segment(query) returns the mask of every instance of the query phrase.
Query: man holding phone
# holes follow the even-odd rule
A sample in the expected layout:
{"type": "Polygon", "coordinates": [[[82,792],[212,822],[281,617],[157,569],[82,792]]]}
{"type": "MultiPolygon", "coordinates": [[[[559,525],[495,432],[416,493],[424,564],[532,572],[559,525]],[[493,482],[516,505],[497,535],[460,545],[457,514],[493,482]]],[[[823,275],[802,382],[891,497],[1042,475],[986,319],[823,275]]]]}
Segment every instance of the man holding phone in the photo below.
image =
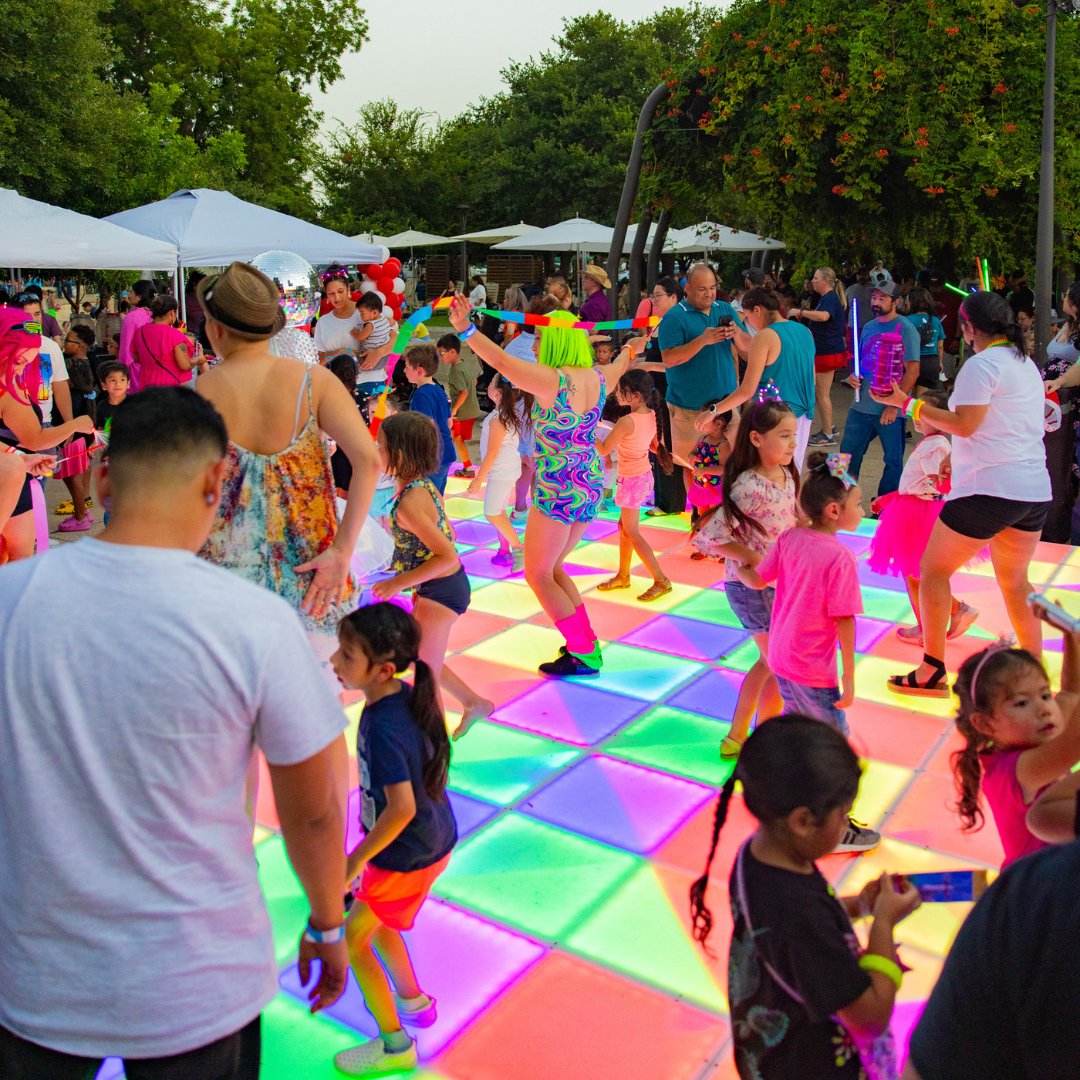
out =
{"type": "Polygon", "coordinates": [[[667,401],[671,419],[672,454],[676,462],[688,469],[687,485],[691,484],[690,457],[700,437],[694,423],[707,403],[725,398],[738,386],[738,374],[733,347],[744,355],[749,349],[750,337],[736,311],[729,303],[717,300],[717,279],[712,269],[705,263],[697,263],[688,272],[685,299],[674,306],[663,318],[658,328],[657,339],[667,377],[667,401]]]}

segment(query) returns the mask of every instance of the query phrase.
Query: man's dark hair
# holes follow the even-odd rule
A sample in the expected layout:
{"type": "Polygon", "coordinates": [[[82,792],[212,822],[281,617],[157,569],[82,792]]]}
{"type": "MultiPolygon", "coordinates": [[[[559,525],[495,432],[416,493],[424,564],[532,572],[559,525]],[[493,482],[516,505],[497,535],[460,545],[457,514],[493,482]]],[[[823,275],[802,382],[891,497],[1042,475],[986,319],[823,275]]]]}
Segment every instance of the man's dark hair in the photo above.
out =
{"type": "Polygon", "coordinates": [[[94,329],[90,326],[84,323],[79,323],[71,325],[67,332],[76,337],[88,348],[93,348],[96,339],[94,329]]]}
{"type": "Polygon", "coordinates": [[[225,422],[211,403],[187,387],[151,387],[124,400],[112,420],[108,456],[111,475],[122,483],[133,473],[144,470],[158,474],[177,469],[190,469],[192,456],[222,458],[228,449],[225,422]]]}

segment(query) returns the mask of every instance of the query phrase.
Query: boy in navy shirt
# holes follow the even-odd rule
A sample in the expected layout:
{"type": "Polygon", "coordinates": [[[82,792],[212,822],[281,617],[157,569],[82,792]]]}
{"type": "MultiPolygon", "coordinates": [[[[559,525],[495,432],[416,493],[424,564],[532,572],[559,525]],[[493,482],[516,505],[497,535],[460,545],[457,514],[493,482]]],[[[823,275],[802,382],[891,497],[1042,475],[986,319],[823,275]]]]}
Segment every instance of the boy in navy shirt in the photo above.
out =
{"type": "Polygon", "coordinates": [[[440,435],[441,446],[440,467],[429,478],[440,493],[444,495],[449,467],[457,459],[450,426],[450,406],[445,390],[434,381],[434,376],[439,366],[439,357],[436,347],[431,344],[420,344],[409,347],[403,359],[406,376],[415,389],[410,402],[410,409],[427,415],[433,420],[440,435]]]}

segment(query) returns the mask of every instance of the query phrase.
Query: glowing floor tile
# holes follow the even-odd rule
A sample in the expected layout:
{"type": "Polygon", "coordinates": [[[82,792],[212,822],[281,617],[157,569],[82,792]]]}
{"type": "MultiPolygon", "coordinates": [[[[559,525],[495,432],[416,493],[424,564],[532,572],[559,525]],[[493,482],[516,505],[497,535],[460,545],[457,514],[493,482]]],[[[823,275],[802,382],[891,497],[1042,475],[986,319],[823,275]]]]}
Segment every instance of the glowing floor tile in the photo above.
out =
{"type": "Polygon", "coordinates": [[[440,896],[535,936],[553,940],[561,938],[604,898],[614,892],[640,863],[636,857],[521,815],[511,813],[459,844],[447,870],[438,880],[433,891],[440,896]]]}
{"type": "Polygon", "coordinates": [[[452,665],[455,672],[469,685],[483,690],[484,695],[496,703],[497,708],[509,702],[536,685],[537,677],[535,671],[529,671],[476,657],[467,652],[453,655],[452,665]]]}
{"type": "Polygon", "coordinates": [[[864,614],[869,617],[891,622],[902,621],[912,617],[911,606],[902,582],[900,591],[874,587],[863,587],[862,595],[864,614]]]}
{"type": "Polygon", "coordinates": [[[732,650],[723,658],[721,666],[742,673],[748,672],[761,655],[756,644],[749,636],[743,643],[732,650]]]}
{"type": "Polygon", "coordinates": [[[858,794],[851,816],[876,829],[886,813],[896,801],[902,791],[912,778],[912,771],[893,765],[868,759],[864,764],[858,794]]]}
{"type": "Polygon", "coordinates": [[[597,541],[612,536],[618,532],[618,527],[617,522],[598,519],[589,524],[584,531],[582,539],[586,542],[597,541]]]}
{"type": "Polygon", "coordinates": [[[741,624],[730,606],[723,590],[718,588],[711,588],[699,592],[688,600],[672,610],[672,614],[731,627],[741,628],[741,624]]]}
{"type": "Polygon", "coordinates": [[[870,536],[862,535],[855,533],[839,533],[836,538],[857,556],[868,550],[871,540],[870,536]]]}
{"type": "Polygon", "coordinates": [[[483,501],[448,494],[445,500],[445,509],[447,514],[456,526],[459,521],[477,518],[483,520],[483,501]]]}
{"type": "MultiPolygon", "coordinates": [[[[508,985],[541,956],[545,948],[519,935],[437,901],[427,901],[412,930],[404,935],[423,990],[438,1001],[438,1019],[433,1026],[415,1033],[421,1061],[434,1057],[508,985]]],[[[379,1029],[368,1011],[355,980],[350,977],[345,994],[325,1013],[354,1031],[372,1038],[379,1029]]],[[[296,967],[291,967],[281,975],[280,984],[289,995],[303,999],[296,967]]]]}
{"type": "Polygon", "coordinates": [[[931,749],[947,730],[949,725],[946,719],[912,712],[903,708],[903,704],[892,707],[856,699],[855,705],[846,712],[851,731],[851,742],[860,756],[890,763],[909,769],[921,767],[931,749]]]}
{"type": "Polygon", "coordinates": [[[595,689],[591,686],[565,680],[546,680],[534,689],[498,711],[498,722],[562,740],[577,746],[590,746],[607,737],[642,711],[644,706],[640,700],[595,689]]]}
{"type": "Polygon", "coordinates": [[[650,528],[667,530],[673,532],[681,532],[689,535],[690,529],[690,517],[688,513],[678,514],[660,515],[646,518],[650,528]]]}
{"type": "Polygon", "coordinates": [[[448,796],[457,823],[459,839],[474,831],[497,814],[501,808],[496,805],[477,799],[454,790],[448,789],[448,796]]]}
{"type": "Polygon", "coordinates": [[[617,643],[603,646],[604,665],[599,677],[573,681],[585,681],[596,688],[638,698],[645,701],[655,701],[701,670],[701,666],[693,662],[617,643]]]}
{"type": "Polygon", "coordinates": [[[511,619],[527,619],[542,609],[532,590],[520,579],[510,582],[500,582],[485,589],[479,597],[470,605],[471,609],[511,619]]]}
{"type": "Polygon", "coordinates": [[[728,1038],[727,1021],[657,991],[632,984],[585,961],[553,953],[542,960],[485,1014],[483,1022],[470,1029],[434,1064],[455,1080],[578,1080],[585,1078],[631,1080],[670,1080],[697,1075],[728,1038]],[[556,1017],[572,1017],[572,1022],[556,1023],[556,1017]]]}
{"type": "MultiPolygon", "coordinates": [[[[603,594],[609,602],[629,606],[642,606],[637,597],[653,584],[653,580],[642,568],[632,566],[632,584],[629,589],[610,592],[603,594]]],[[[655,612],[666,612],[684,603],[699,592],[698,587],[672,582],[672,591],[659,599],[648,603],[648,608],[655,612]]]]}
{"type": "Polygon", "coordinates": [[[628,760],[714,786],[721,785],[730,773],[733,764],[720,762],[718,748],[729,725],[696,714],[668,707],[660,707],[652,710],[622,731],[604,747],[604,752],[618,758],[628,760]]]}
{"type": "Polygon", "coordinates": [[[483,640],[504,632],[513,625],[513,620],[471,609],[458,618],[452,626],[447,649],[448,653],[458,652],[469,648],[483,640]]]}
{"type": "Polygon", "coordinates": [[[621,971],[717,1012],[726,1012],[727,1002],[717,978],[724,978],[718,967],[711,971],[707,956],[690,935],[687,895],[693,880],[691,875],[671,870],[661,871],[646,864],[640,868],[618,892],[585,920],[566,940],[567,947],[611,968],[621,971]]]}
{"type": "MultiPolygon", "coordinates": [[[[325,1016],[312,1017],[305,1005],[289,994],[279,994],[262,1013],[262,1061],[260,1073],[261,1080],[295,1080],[299,1077],[309,1080],[341,1080],[333,1063],[333,1054],[359,1043],[357,1032],[325,1016]]],[[[422,1068],[418,1070],[384,1075],[412,1080],[441,1080],[441,1074],[422,1068]]]]}
{"type": "Polygon", "coordinates": [[[624,849],[646,854],[660,843],[692,813],[711,798],[711,788],[636,765],[600,756],[589,756],[562,774],[530,797],[521,807],[523,812],[624,849]]]}
{"type": "Polygon", "coordinates": [[[512,566],[499,565],[492,562],[492,557],[495,553],[495,547],[476,547],[461,556],[461,564],[469,577],[471,587],[475,589],[478,583],[505,580],[522,580],[522,572],[513,570],[512,566]]]}
{"type": "Polygon", "coordinates": [[[746,640],[748,634],[743,630],[673,615],[663,615],[624,636],[621,640],[625,643],[703,662],[715,661],[732,651],[746,640]]]}
{"type": "Polygon", "coordinates": [[[724,720],[731,720],[743,677],[743,673],[725,668],[708,669],[698,678],[671,697],[669,704],[688,711],[724,720]]]}
{"type": "MultiPolygon", "coordinates": [[[[481,642],[467,651],[466,655],[495,662],[525,671],[535,676],[538,664],[556,658],[559,647],[565,643],[563,637],[551,626],[528,623],[519,623],[496,637],[481,642]]],[[[512,586],[500,585],[484,591],[489,593],[497,589],[513,588],[512,586]]]]}
{"type": "Polygon", "coordinates": [[[279,967],[295,959],[298,940],[298,927],[302,929],[309,913],[309,906],[304,893],[287,859],[284,843],[280,837],[274,837],[260,844],[255,850],[260,883],[266,900],[273,931],[275,959],[279,967]]]}
{"type": "Polygon", "coordinates": [[[875,642],[887,633],[894,633],[894,623],[875,619],[860,615],[856,619],[856,637],[855,646],[856,652],[863,653],[867,652],[875,642]]]}
{"type": "Polygon", "coordinates": [[[492,544],[496,541],[499,535],[497,530],[483,518],[479,517],[458,522],[453,526],[457,542],[477,546],[492,544]]]}
{"type": "Polygon", "coordinates": [[[955,702],[949,698],[932,698],[897,694],[887,688],[888,677],[916,667],[919,658],[916,651],[906,668],[896,662],[876,656],[856,657],[856,692],[857,698],[905,710],[941,717],[951,717],[955,711],[955,702]]]}
{"type": "Polygon", "coordinates": [[[450,786],[456,790],[503,806],[512,802],[543,781],[554,771],[567,765],[579,756],[579,751],[538,736],[495,724],[481,721],[474,725],[466,736],[454,743],[450,774],[450,786]]]}
{"type": "Polygon", "coordinates": [[[883,833],[911,844],[958,856],[987,867],[999,868],[1004,856],[1000,841],[990,815],[984,827],[976,832],[962,833],[955,810],[956,792],[951,776],[934,773],[924,773],[917,776],[898,806],[883,825],[883,833]]]}

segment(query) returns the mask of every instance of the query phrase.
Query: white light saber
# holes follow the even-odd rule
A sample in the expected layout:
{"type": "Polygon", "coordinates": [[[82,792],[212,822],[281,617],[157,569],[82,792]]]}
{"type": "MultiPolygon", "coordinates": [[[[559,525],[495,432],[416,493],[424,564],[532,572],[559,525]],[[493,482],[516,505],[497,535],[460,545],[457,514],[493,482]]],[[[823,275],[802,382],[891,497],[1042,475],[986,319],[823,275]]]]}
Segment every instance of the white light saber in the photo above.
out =
{"type": "Polygon", "coordinates": [[[860,400],[861,374],[860,364],[859,343],[860,329],[858,319],[858,306],[857,299],[853,297],[851,301],[852,311],[854,374],[859,385],[855,386],[854,399],[857,404],[860,400]]]}

